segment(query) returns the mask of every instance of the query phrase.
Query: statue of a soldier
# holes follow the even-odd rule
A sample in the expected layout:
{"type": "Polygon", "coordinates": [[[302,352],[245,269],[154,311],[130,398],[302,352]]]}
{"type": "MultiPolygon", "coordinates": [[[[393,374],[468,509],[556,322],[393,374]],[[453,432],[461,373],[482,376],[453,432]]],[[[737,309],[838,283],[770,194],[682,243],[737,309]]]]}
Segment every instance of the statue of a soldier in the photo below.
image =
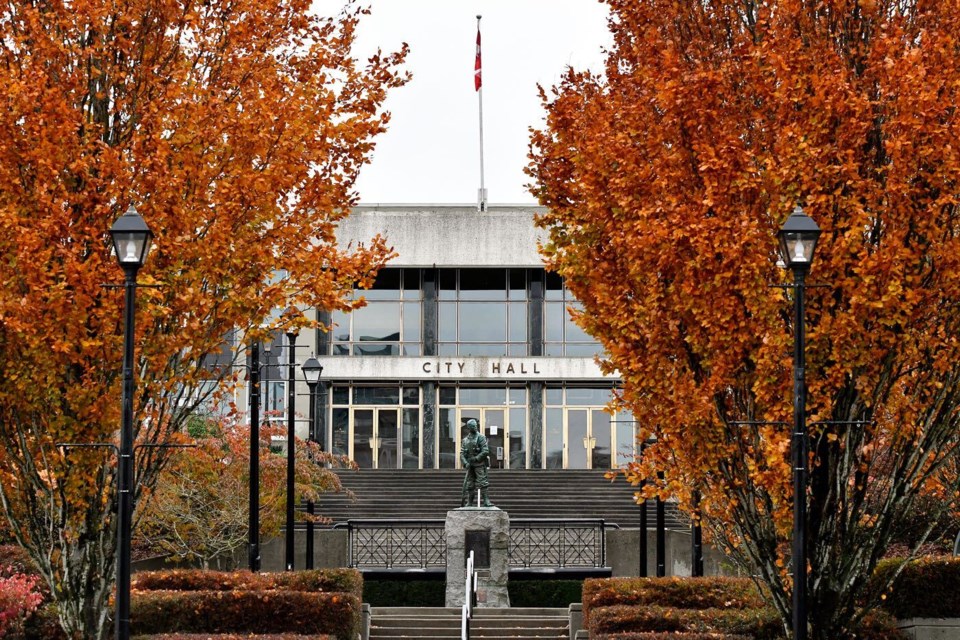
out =
{"type": "Polygon", "coordinates": [[[472,501],[478,488],[480,491],[479,507],[492,507],[488,497],[488,488],[489,448],[487,440],[479,431],[479,425],[476,419],[471,418],[465,423],[469,433],[464,438],[461,445],[461,462],[466,472],[463,484],[461,506],[468,506],[472,501]]]}

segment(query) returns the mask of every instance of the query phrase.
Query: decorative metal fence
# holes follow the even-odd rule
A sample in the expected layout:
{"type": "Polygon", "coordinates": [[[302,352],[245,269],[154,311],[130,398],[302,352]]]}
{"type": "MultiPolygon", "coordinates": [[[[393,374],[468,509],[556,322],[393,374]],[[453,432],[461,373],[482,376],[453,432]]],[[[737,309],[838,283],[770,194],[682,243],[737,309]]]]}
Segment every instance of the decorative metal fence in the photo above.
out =
{"type": "MultiPolygon", "coordinates": [[[[375,519],[371,520],[353,520],[335,525],[335,528],[348,530],[349,565],[361,569],[408,569],[415,570],[446,569],[445,521],[437,519],[425,520],[403,519],[392,520],[375,519]]],[[[620,527],[595,519],[519,519],[510,521],[509,563],[512,568],[605,568],[605,529],[620,527]]]]}

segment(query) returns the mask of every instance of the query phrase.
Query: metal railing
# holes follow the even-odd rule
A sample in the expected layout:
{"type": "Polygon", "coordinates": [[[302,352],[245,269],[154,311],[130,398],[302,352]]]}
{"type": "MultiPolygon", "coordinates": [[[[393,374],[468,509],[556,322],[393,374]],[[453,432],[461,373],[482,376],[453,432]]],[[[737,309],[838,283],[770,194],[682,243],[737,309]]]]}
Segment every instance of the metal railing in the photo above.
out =
{"type": "MultiPolygon", "coordinates": [[[[335,524],[334,528],[348,530],[348,562],[350,567],[361,569],[378,569],[443,570],[446,566],[445,521],[438,519],[367,519],[335,524]]],[[[508,555],[510,568],[534,569],[539,568],[600,568],[606,566],[605,530],[620,526],[597,519],[517,519],[510,522],[508,555]]]]}
{"type": "Polygon", "coordinates": [[[465,592],[464,603],[462,607],[461,634],[461,640],[470,640],[470,624],[472,617],[472,612],[473,608],[476,604],[476,597],[478,582],[478,577],[474,568],[474,553],[471,549],[467,559],[465,582],[465,592]]]}

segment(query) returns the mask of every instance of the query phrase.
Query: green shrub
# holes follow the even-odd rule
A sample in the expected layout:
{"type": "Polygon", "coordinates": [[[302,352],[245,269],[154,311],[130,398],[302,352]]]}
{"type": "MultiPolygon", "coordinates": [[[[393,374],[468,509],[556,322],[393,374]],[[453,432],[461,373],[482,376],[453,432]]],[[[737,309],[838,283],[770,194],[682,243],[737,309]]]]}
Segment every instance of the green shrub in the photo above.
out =
{"type": "Polygon", "coordinates": [[[365,580],[363,584],[363,602],[369,603],[373,607],[394,606],[417,607],[445,607],[445,582],[441,580],[365,580]]]}
{"type": "Polygon", "coordinates": [[[592,609],[617,605],[646,605],[682,609],[752,609],[763,607],[764,603],[754,583],[748,579],[727,577],[693,578],[670,577],[666,578],[617,578],[589,579],[584,582],[582,597],[584,624],[589,625],[592,609]]]}
{"type": "Polygon", "coordinates": [[[138,636],[133,640],[334,640],[332,636],[324,635],[310,635],[310,636],[295,634],[202,634],[180,633],[138,636]]]}
{"type": "Polygon", "coordinates": [[[274,573],[252,573],[248,571],[222,572],[196,569],[149,571],[134,574],[131,589],[139,591],[232,591],[277,589],[295,591],[318,592],[339,592],[353,594],[359,599],[363,594],[363,579],[360,573],[353,569],[328,569],[274,573]]]}
{"type": "Polygon", "coordinates": [[[740,635],[746,635],[759,640],[772,640],[783,637],[783,628],[780,619],[771,608],[738,609],[682,609],[669,607],[616,605],[617,606],[594,608],[589,626],[591,636],[625,632],[689,632],[740,635]]]}
{"type": "Polygon", "coordinates": [[[270,633],[329,634],[340,640],[353,640],[360,629],[360,600],[352,594],[340,593],[314,593],[295,591],[220,590],[216,591],[139,591],[132,594],[131,621],[133,634],[146,635],[176,632],[199,633],[270,633]]]}
{"type": "Polygon", "coordinates": [[[537,607],[566,608],[572,603],[581,602],[583,587],[583,580],[512,580],[507,583],[511,607],[537,607]]]}
{"type": "Polygon", "coordinates": [[[922,557],[909,562],[890,587],[884,588],[894,573],[903,563],[903,559],[890,559],[879,562],[866,591],[873,597],[880,593],[880,607],[898,619],[954,617],[960,617],[960,558],[944,557],[922,557]]]}

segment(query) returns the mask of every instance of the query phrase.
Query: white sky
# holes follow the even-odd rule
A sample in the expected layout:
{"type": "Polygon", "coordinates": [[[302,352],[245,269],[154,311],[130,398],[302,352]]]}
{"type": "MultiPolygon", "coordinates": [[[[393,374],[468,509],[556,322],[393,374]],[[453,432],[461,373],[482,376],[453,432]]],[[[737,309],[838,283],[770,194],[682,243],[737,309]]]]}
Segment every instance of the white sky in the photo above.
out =
{"type": "MultiPolygon", "coordinates": [[[[558,82],[566,68],[602,70],[604,48],[612,42],[606,24],[608,9],[597,0],[368,0],[372,13],[361,20],[356,54],[361,58],[378,47],[393,52],[405,41],[411,46],[405,67],[414,75],[410,83],[392,92],[385,105],[393,116],[387,132],[378,138],[372,162],[363,168],[357,185],[362,203],[476,203],[480,181],[478,97],[473,82],[477,14],[481,13],[485,184],[490,204],[532,204],[534,199],[524,186],[530,180],[522,171],[527,162],[529,127],[541,125],[543,113],[536,91],[537,82],[548,88],[558,82]]],[[[343,0],[314,0],[314,9],[325,16],[338,12],[343,0]]]]}

